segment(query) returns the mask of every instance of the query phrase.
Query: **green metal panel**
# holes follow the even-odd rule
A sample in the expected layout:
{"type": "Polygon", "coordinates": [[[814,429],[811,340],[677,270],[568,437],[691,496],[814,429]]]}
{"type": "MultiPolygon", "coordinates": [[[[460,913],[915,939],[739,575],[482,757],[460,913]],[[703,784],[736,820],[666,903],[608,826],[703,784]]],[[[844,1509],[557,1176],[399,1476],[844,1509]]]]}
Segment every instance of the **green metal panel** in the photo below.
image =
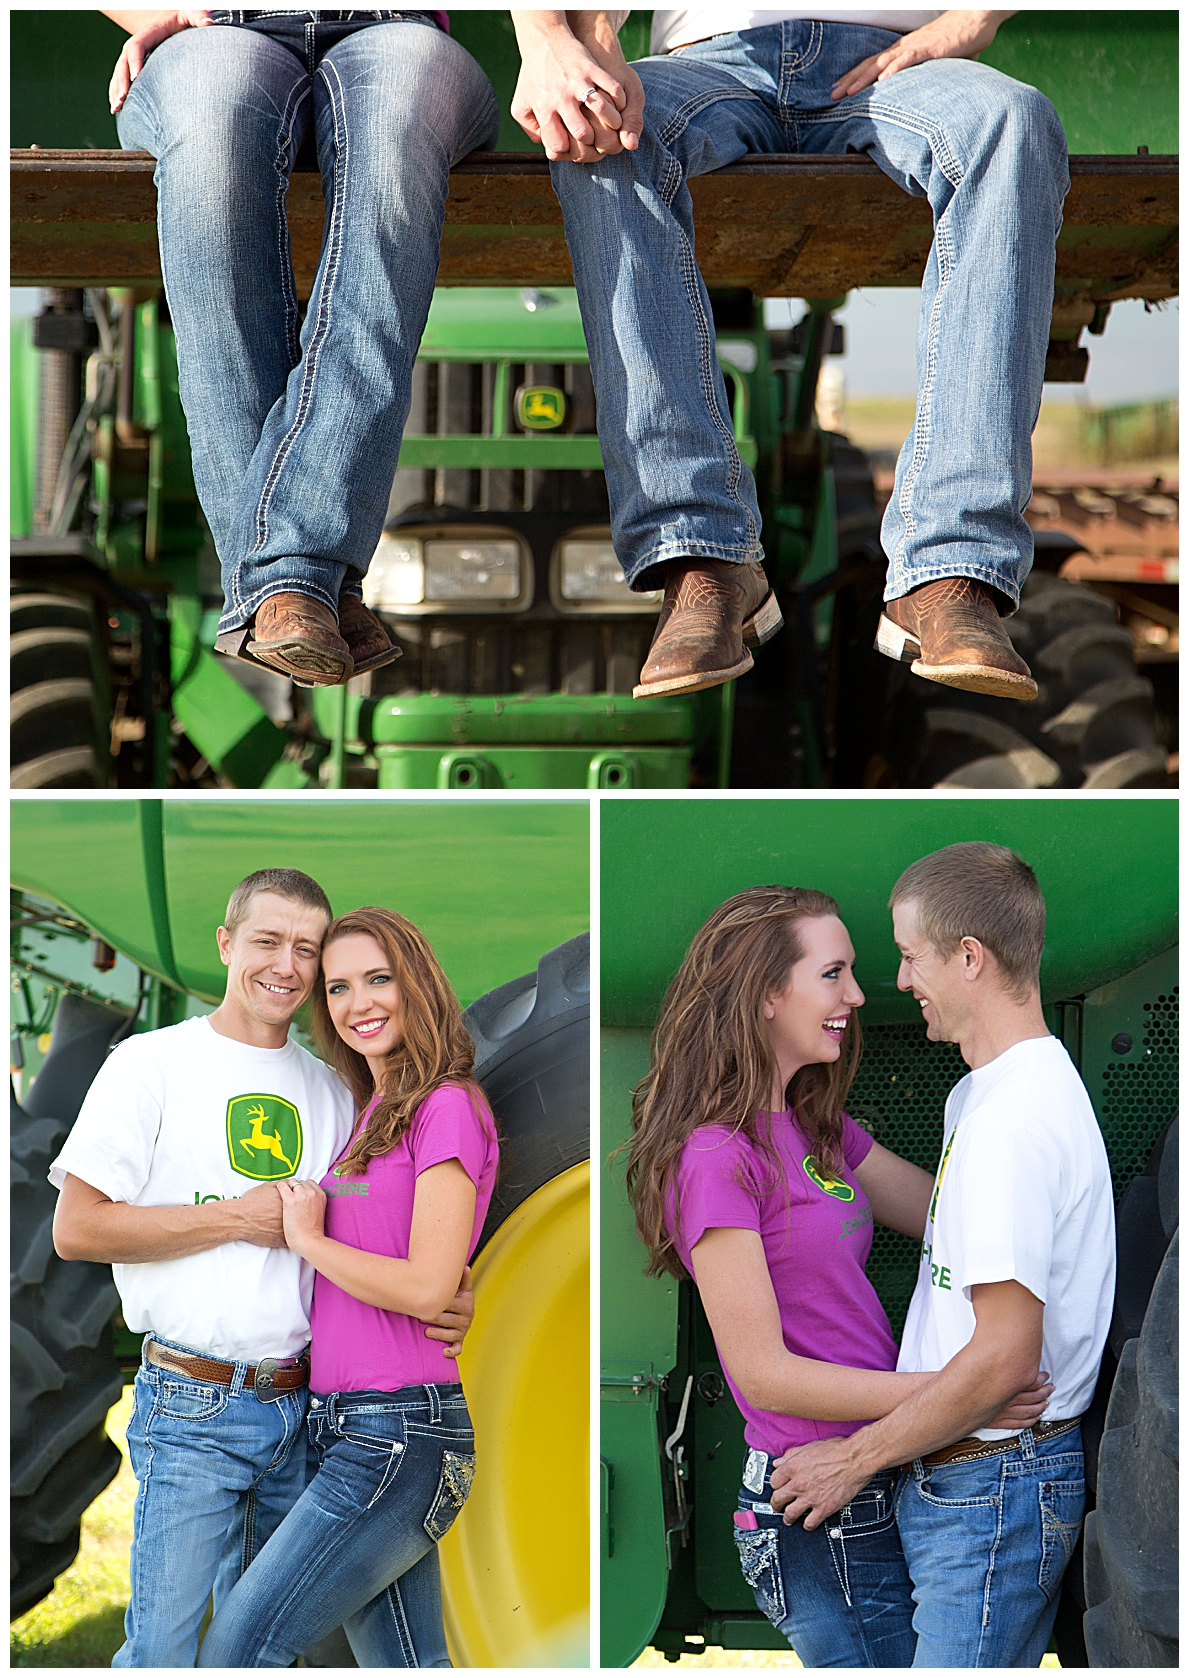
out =
{"type": "Polygon", "coordinates": [[[547,287],[538,292],[533,310],[526,308],[522,291],[507,287],[440,287],[435,290],[418,357],[425,360],[480,360],[545,363],[587,360],[587,350],[574,287],[547,287]]]}
{"type": "Polygon", "coordinates": [[[1178,1109],[1178,951],[1175,946],[1133,972],[1088,994],[1081,1008],[1080,1069],[1092,1099],[1107,1146],[1117,1198],[1121,1198],[1134,1176],[1144,1168],[1158,1137],[1178,1109]]]}
{"type": "Polygon", "coordinates": [[[506,789],[680,789],[689,785],[691,752],[688,748],[661,749],[653,748],[482,747],[444,750],[440,747],[382,746],[375,753],[378,787],[391,790],[506,789]]]}
{"type": "MultiPolygon", "coordinates": [[[[465,695],[429,693],[368,698],[349,693],[346,726],[349,738],[362,738],[375,745],[402,744],[498,745],[601,744],[628,746],[687,743],[695,734],[694,708],[689,698],[663,697],[641,702],[624,695],[601,694],[501,695],[465,695]]],[[[312,711],[318,727],[330,738],[333,726],[333,690],[311,690],[312,711]]]]}
{"type": "Polygon", "coordinates": [[[107,96],[108,81],[128,34],[97,11],[52,9],[12,11],[9,15],[11,60],[10,129],[12,147],[119,148],[119,139],[107,96]]]}
{"type": "Polygon", "coordinates": [[[533,967],[543,952],[580,933],[588,924],[589,816],[585,801],[534,802],[342,800],[323,797],[262,800],[44,800],[15,802],[12,815],[12,883],[63,905],[139,964],[210,1002],[222,997],[224,976],[214,937],[233,886],[248,873],[267,866],[300,867],[324,884],[336,912],[365,903],[381,903],[406,913],[427,933],[464,1004],[533,967]]]}
{"type": "Polygon", "coordinates": [[[403,438],[398,465],[407,468],[494,468],[550,470],[598,470],[603,464],[598,438],[590,435],[533,435],[497,437],[481,434],[457,435],[413,435],[403,438]]]}
{"type": "Polygon", "coordinates": [[[33,348],[31,319],[25,318],[10,323],[10,535],[15,538],[32,534],[36,484],[39,369],[39,352],[33,348]]]}
{"type": "Polygon", "coordinates": [[[886,901],[896,878],[914,859],[950,843],[981,838],[1015,847],[1035,869],[1048,903],[1048,935],[1042,973],[1043,995],[1054,1000],[1097,988],[1169,947],[1177,939],[1176,799],[1124,798],[1082,800],[930,798],[672,801],[633,803],[609,800],[602,807],[603,1021],[610,1026],[651,1026],[663,992],[695,931],[718,903],[745,886],[770,882],[817,887],[836,896],[856,947],[860,981],[868,999],[865,1020],[920,1019],[914,1004],[895,990],[897,960],[886,901]]]}
{"type": "Polygon", "coordinates": [[[1102,10],[1071,8],[1067,10],[1023,10],[1005,22],[981,61],[1038,88],[1055,103],[1072,153],[1125,154],[1145,145],[1153,155],[1178,152],[1178,13],[1174,10],[1102,10]]]}
{"type": "Polygon", "coordinates": [[[161,848],[161,805],[159,800],[110,799],[39,799],[14,801],[10,807],[11,879],[14,886],[63,905],[114,947],[149,972],[175,986],[179,984],[172,945],[161,848]]]}
{"type": "MultiPolygon", "coordinates": [[[[604,1191],[600,1198],[601,1238],[601,1455],[604,1466],[602,1665],[629,1665],[647,1643],[661,1617],[668,1585],[664,1499],[657,1428],[658,1380],[674,1366],[677,1354],[677,1281],[644,1277],[642,1252],[625,1194],[610,1185],[622,1183],[623,1156],[614,1165],[604,1164],[604,1191]]],[[[649,1037],[647,1032],[604,1032],[601,1059],[602,1157],[606,1158],[630,1128],[630,1091],[648,1069],[649,1037]]]]}

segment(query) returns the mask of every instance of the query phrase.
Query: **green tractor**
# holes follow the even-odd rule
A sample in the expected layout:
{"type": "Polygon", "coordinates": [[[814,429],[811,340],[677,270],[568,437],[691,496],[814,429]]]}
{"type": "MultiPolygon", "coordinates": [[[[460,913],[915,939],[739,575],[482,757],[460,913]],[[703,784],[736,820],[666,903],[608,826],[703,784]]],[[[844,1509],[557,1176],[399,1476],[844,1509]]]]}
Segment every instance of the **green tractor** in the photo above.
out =
{"type": "MultiPolygon", "coordinates": [[[[584,1521],[543,1536],[529,1488],[541,1443],[576,1463],[587,1459],[589,1373],[589,1092],[588,817],[584,804],[295,799],[256,800],[23,800],[12,809],[12,958],[14,1091],[12,1113],[12,1613],[22,1614],[47,1594],[78,1551],[80,1517],[120,1467],[104,1421],[140,1362],[140,1338],[124,1328],[109,1266],[57,1258],[50,1237],[56,1194],[45,1177],[109,1048],[126,1036],[212,1011],[224,987],[214,933],[232,886],[259,866],[298,866],[322,882],[336,911],[373,901],[400,909],[427,931],[460,998],[477,1050],[476,1066],[502,1131],[502,1172],[474,1263],[477,1318],[461,1364],[486,1462],[473,1499],[443,1548],[447,1630],[456,1665],[585,1664],[589,1559],[584,1521]],[[561,1396],[545,1417],[531,1399],[534,1382],[561,1396]]],[[[306,1654],[306,1665],[354,1665],[342,1634],[306,1654]]]]}
{"type": "MultiPolygon", "coordinates": [[[[941,1150],[945,1096],[966,1070],[955,1045],[928,1044],[918,1009],[896,990],[897,960],[886,903],[895,880],[909,863],[943,845],[977,838],[1009,845],[1032,863],[1047,899],[1048,929],[1041,979],[1046,1018],[1080,1070],[1104,1135],[1116,1194],[1118,1280],[1109,1340],[1095,1397],[1083,1424],[1089,1497],[1085,1533],[1067,1573],[1054,1640],[1062,1666],[1176,1666],[1177,1653],[1177,1095],[1177,810],[1173,801],[908,801],[846,801],[604,802],[601,819],[602,1160],[601,1276],[602,1663],[627,1667],[649,1644],[673,1661],[708,1649],[789,1649],[759,1610],[742,1574],[731,1532],[744,1446],[743,1421],[728,1389],[696,1290],[689,1281],[649,1278],[623,1182],[625,1155],[610,1157],[631,1132],[631,1091],[643,1076],[663,994],[697,928],[716,905],[746,886],[776,882],[824,889],[837,899],[855,945],[863,990],[863,1056],[847,1110],[882,1143],[933,1173],[941,1150]]],[[[879,1228],[867,1270],[899,1337],[918,1271],[919,1249],[908,1237],[879,1228]]]]}
{"type": "MultiPolygon", "coordinates": [[[[103,91],[122,36],[95,12],[14,12],[14,279],[45,288],[41,315],[14,334],[13,786],[32,787],[673,788],[691,786],[1165,786],[1176,718],[1137,669],[1106,567],[1086,586],[1057,575],[1081,540],[1048,532],[1011,632],[1042,683],[1039,699],[1027,707],[937,688],[873,653],[884,567],[872,474],[864,454],[814,417],[821,359],[843,347],[833,316],[853,287],[918,284],[932,239],[929,213],[860,157],[754,157],[693,183],[699,238],[740,454],[756,472],[767,557],[788,626],[742,681],[704,695],[635,701],[630,697],[652,633],[657,599],[628,593],[613,553],[590,373],[560,218],[544,159],[505,114],[497,152],[471,156],[453,173],[442,262],[384,533],[367,588],[405,656],[379,673],[311,694],[212,652],[220,601],[216,560],[196,501],[156,244],[151,159],[118,151],[103,91]],[[812,298],[791,330],[765,328],[764,296],[812,298]]],[[[1074,153],[1058,259],[1048,377],[1084,379],[1083,329],[1101,333],[1114,300],[1170,298],[1176,287],[1176,13],[1017,13],[983,57],[1054,99],[1074,153]]],[[[453,31],[487,69],[506,113],[518,62],[506,13],[459,12],[453,31]]],[[[299,296],[308,296],[322,229],[319,177],[299,162],[287,199],[299,296]]],[[[632,13],[622,33],[629,58],[646,53],[650,13],[632,13]]]]}

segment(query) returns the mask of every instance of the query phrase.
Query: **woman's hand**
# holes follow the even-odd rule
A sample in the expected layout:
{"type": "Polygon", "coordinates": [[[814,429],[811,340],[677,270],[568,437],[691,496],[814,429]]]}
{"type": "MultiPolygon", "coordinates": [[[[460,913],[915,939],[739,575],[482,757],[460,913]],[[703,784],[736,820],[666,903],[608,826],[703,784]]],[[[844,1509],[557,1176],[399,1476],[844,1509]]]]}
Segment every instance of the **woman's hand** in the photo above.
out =
{"type": "Polygon", "coordinates": [[[109,101],[112,114],[116,114],[122,108],[132,83],[142,70],[147,56],[165,39],[187,28],[213,26],[209,10],[194,11],[169,11],[105,12],[119,26],[133,31],[120,54],[109,84],[109,101]]]}
{"type": "Polygon", "coordinates": [[[638,76],[625,62],[617,38],[603,14],[590,14],[593,20],[580,39],[570,27],[563,12],[513,12],[522,64],[511,108],[512,115],[529,137],[544,146],[548,159],[586,162],[627,149],[637,148],[645,97],[638,76]]]}
{"type": "Polygon", "coordinates": [[[1002,1411],[985,1424],[988,1428],[1007,1429],[1017,1432],[1030,1427],[1040,1420],[1052,1394],[1054,1387],[1047,1372],[1041,1371],[1033,1385],[1017,1394],[1007,1402],[1002,1411]]]}
{"type": "Polygon", "coordinates": [[[287,1247],[305,1257],[305,1249],[310,1240],[323,1237],[327,1199],[324,1191],[312,1180],[285,1180],[275,1184],[281,1196],[283,1224],[287,1247]]]}
{"type": "Polygon", "coordinates": [[[831,92],[833,101],[855,94],[878,81],[884,81],[902,70],[934,59],[949,58],[974,59],[993,42],[1000,24],[1016,13],[1012,11],[984,11],[948,10],[927,25],[903,35],[894,46],[861,62],[838,80],[831,92]]]}

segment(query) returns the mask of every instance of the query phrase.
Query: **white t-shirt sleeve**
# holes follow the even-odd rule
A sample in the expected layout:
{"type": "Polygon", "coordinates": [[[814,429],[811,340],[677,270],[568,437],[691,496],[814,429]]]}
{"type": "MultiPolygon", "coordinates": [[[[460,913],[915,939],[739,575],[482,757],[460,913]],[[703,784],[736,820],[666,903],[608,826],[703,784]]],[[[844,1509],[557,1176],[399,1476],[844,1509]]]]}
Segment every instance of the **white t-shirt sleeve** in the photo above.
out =
{"type": "Polygon", "coordinates": [[[157,1059],[143,1052],[135,1039],[115,1048],[93,1081],[72,1130],[48,1173],[50,1182],[60,1190],[67,1174],[74,1175],[114,1201],[134,1204],[148,1180],[161,1123],[165,1094],[163,1077],[157,1059]]]}
{"type": "Polygon", "coordinates": [[[1050,1140],[1030,1130],[1025,1119],[1001,1123],[981,1112],[977,1125],[963,1141],[962,1170],[947,1187],[955,1191],[946,1210],[949,1227],[961,1233],[953,1284],[970,1300],[972,1286],[1017,1280],[1043,1303],[1047,1299],[1054,1233],[1062,1190],[1062,1163],[1050,1140]]]}

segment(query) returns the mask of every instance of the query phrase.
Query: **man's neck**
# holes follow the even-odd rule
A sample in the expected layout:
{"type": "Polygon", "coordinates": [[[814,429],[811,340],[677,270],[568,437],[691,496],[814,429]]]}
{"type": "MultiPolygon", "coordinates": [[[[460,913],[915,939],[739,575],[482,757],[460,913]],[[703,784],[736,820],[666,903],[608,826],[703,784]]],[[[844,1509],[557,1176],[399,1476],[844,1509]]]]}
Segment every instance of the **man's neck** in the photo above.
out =
{"type": "Polygon", "coordinates": [[[260,1021],[238,1009],[231,1008],[226,1000],[207,1019],[209,1024],[218,1034],[249,1046],[265,1049],[276,1050],[284,1048],[288,1040],[289,1022],[276,1024],[260,1021]]]}
{"type": "Polygon", "coordinates": [[[958,1045],[963,1059],[973,1072],[986,1066],[1020,1042],[1044,1038],[1051,1035],[1045,1022],[1039,996],[1035,993],[1024,1002],[1016,1003],[1010,997],[997,998],[993,1005],[984,1009],[964,1027],[958,1039],[958,1045]]]}

